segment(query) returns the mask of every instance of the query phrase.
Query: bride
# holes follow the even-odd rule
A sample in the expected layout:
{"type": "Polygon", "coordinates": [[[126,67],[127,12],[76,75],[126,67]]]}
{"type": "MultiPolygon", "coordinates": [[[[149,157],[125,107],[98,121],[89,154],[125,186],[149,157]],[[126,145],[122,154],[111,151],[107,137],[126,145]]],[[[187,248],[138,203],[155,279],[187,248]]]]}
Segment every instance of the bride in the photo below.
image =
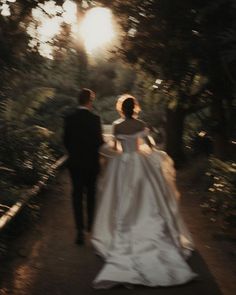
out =
{"type": "Polygon", "coordinates": [[[118,284],[128,285],[132,284],[150,286],[172,286],[186,283],[197,276],[190,268],[186,261],[193,248],[193,243],[180,215],[178,207],[178,200],[179,194],[175,185],[175,172],[171,158],[165,152],[155,149],[148,138],[149,131],[144,122],[136,118],[140,108],[136,99],[128,95],[124,95],[118,100],[117,108],[122,114],[123,118],[116,121],[113,127],[115,146],[113,150],[107,146],[103,146],[102,153],[109,157],[108,163],[101,176],[98,184],[97,207],[91,241],[96,251],[104,260],[104,266],[97,275],[93,283],[94,288],[110,288],[118,284]],[[119,143],[122,149],[118,149],[119,143]]]}

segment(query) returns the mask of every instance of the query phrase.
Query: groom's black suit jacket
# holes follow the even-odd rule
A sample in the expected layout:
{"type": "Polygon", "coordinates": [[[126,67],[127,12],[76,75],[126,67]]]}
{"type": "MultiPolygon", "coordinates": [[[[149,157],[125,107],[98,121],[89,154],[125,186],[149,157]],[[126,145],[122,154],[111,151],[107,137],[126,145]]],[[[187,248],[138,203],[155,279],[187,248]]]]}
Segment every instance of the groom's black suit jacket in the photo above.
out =
{"type": "Polygon", "coordinates": [[[97,173],[99,169],[99,155],[98,151],[103,142],[102,134],[100,117],[94,114],[88,110],[79,107],[76,111],[66,117],[65,116],[64,129],[64,144],[69,154],[68,165],[71,168],[77,168],[86,171],[97,173]]]}

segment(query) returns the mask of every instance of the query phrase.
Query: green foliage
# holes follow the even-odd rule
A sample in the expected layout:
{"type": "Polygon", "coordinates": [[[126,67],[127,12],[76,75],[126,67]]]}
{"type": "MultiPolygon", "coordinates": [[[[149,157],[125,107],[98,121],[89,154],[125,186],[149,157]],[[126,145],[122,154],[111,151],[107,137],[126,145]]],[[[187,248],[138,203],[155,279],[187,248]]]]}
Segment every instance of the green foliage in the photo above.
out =
{"type": "Polygon", "coordinates": [[[132,91],[136,81],[136,74],[135,69],[131,68],[120,60],[114,60],[110,59],[98,60],[100,59],[94,61],[94,63],[88,67],[87,72],[87,78],[86,83],[88,87],[94,90],[97,94],[97,99],[104,99],[102,98],[114,95],[119,95],[123,93],[130,92],[132,91]]]}
{"type": "Polygon", "coordinates": [[[153,80],[153,78],[149,75],[141,71],[141,68],[138,72],[133,91],[134,94],[137,98],[140,104],[141,108],[140,118],[152,126],[156,128],[163,127],[165,120],[165,111],[167,104],[166,98],[164,93],[160,91],[154,91],[159,88],[154,88],[155,86],[153,80]]]}
{"type": "Polygon", "coordinates": [[[1,130],[0,147],[0,166],[2,167],[0,184],[2,193],[0,203],[5,204],[13,204],[21,194],[21,189],[27,186],[31,186],[35,184],[50,172],[50,166],[55,160],[54,152],[50,146],[50,142],[53,132],[41,126],[34,124],[28,124],[35,117],[42,105],[46,103],[52,99],[54,95],[54,89],[46,87],[36,87],[28,90],[22,95],[15,96],[14,99],[7,99],[1,102],[0,109],[0,126],[1,130]]]}
{"type": "Polygon", "coordinates": [[[210,109],[206,107],[202,109],[197,112],[195,112],[186,117],[185,123],[184,134],[183,136],[185,145],[186,146],[190,147],[193,140],[200,131],[204,131],[208,133],[209,134],[212,128],[212,122],[211,118],[210,109]]]}
{"type": "Polygon", "coordinates": [[[132,93],[135,91],[136,79],[136,75],[135,70],[124,64],[119,60],[98,60],[100,59],[94,61],[94,63],[88,67],[87,78],[87,87],[93,89],[96,93],[96,98],[94,104],[94,111],[98,113],[101,117],[104,124],[110,124],[119,117],[115,107],[118,96],[124,93],[132,93]]]}
{"type": "Polygon", "coordinates": [[[55,90],[53,88],[43,87],[36,87],[29,90],[23,94],[18,96],[13,99],[7,99],[1,103],[1,119],[5,121],[5,123],[10,122],[15,122],[16,125],[23,124],[26,120],[34,116],[38,108],[48,99],[53,98],[55,90]]]}
{"type": "MultiPolygon", "coordinates": [[[[51,45],[56,49],[53,61],[40,56],[36,48],[29,47],[30,38],[26,31],[29,23],[33,22],[31,11],[45,0],[31,1],[18,0],[14,2],[6,2],[10,7],[11,14],[7,16],[0,15],[0,45],[1,49],[0,60],[1,81],[0,86],[0,130],[1,134],[0,141],[0,188],[1,192],[0,204],[9,206],[16,202],[25,187],[30,187],[52,172],[51,165],[64,152],[61,140],[63,129],[63,115],[71,108],[75,106],[76,91],[80,88],[86,77],[87,57],[80,45],[72,43],[66,25],[51,45]]],[[[57,4],[62,5],[64,0],[55,0],[57,4]]]]}
{"type": "Polygon", "coordinates": [[[119,115],[116,110],[115,107],[117,99],[117,97],[111,96],[107,96],[109,97],[105,97],[99,100],[95,100],[94,105],[96,112],[97,113],[101,116],[102,122],[104,124],[110,124],[114,121],[119,117],[119,115]]]}
{"type": "Polygon", "coordinates": [[[205,211],[210,217],[212,221],[216,221],[220,223],[223,227],[236,226],[236,190],[235,186],[236,180],[236,164],[233,162],[224,162],[211,156],[209,160],[209,168],[207,172],[206,171],[206,176],[210,178],[210,184],[206,195],[201,206],[203,207],[205,211]]]}
{"type": "Polygon", "coordinates": [[[48,138],[51,148],[53,148],[54,152],[58,157],[65,153],[62,140],[63,136],[63,119],[65,115],[69,113],[78,106],[77,98],[73,96],[66,94],[56,92],[54,98],[46,101],[40,107],[35,115],[27,121],[27,124],[32,125],[38,125],[43,127],[51,131],[50,137],[48,138]]]}
{"type": "Polygon", "coordinates": [[[144,70],[155,79],[163,80],[157,92],[162,92],[162,99],[166,101],[166,109],[167,115],[166,119],[167,147],[169,153],[173,156],[178,149],[181,156],[181,145],[183,133],[181,129],[187,116],[202,109],[211,107],[211,120],[214,126],[213,132],[216,155],[223,157],[227,154],[224,150],[232,133],[231,123],[233,116],[233,96],[235,96],[235,36],[235,1],[227,0],[205,1],[185,0],[135,1],[125,1],[117,0],[113,1],[99,0],[103,5],[108,6],[114,11],[123,30],[121,44],[118,53],[127,61],[132,64],[139,65],[139,69],[144,70]],[[174,141],[172,131],[177,126],[180,127],[174,141]]]}
{"type": "Polygon", "coordinates": [[[15,183],[26,185],[32,185],[39,181],[43,176],[49,172],[49,168],[55,160],[53,153],[49,146],[47,138],[48,137],[47,130],[43,130],[37,127],[33,128],[21,129],[16,129],[16,126],[8,126],[7,130],[2,133],[1,141],[0,160],[1,163],[8,168],[13,169],[15,174],[14,179],[15,183]]]}

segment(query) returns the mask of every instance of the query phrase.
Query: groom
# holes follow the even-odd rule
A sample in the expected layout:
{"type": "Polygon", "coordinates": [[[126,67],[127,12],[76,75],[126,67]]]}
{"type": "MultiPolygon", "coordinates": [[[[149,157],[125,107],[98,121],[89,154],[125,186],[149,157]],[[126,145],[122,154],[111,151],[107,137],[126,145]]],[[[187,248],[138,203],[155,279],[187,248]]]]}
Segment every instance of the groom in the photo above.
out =
{"type": "Polygon", "coordinates": [[[80,91],[78,98],[79,106],[76,111],[65,118],[64,127],[64,144],[68,152],[69,157],[68,160],[68,168],[70,173],[73,189],[72,197],[73,203],[74,214],[77,230],[77,234],[76,243],[82,245],[84,242],[84,209],[83,211],[84,202],[83,198],[85,193],[86,198],[87,216],[87,230],[90,231],[93,223],[95,202],[95,192],[96,180],[99,170],[99,155],[98,151],[103,142],[102,135],[102,131],[100,117],[91,112],[93,101],[95,97],[95,93],[89,89],[85,88],[80,91]]]}

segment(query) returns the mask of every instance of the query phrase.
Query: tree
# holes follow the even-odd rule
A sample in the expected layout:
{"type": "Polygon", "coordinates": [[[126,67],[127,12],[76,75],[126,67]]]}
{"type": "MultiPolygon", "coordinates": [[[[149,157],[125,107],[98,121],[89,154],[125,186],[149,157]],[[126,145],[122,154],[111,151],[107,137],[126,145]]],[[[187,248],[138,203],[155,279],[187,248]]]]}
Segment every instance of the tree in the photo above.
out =
{"type": "Polygon", "coordinates": [[[99,59],[94,60],[93,64],[89,65],[88,68],[86,83],[86,87],[93,89],[96,93],[97,98],[94,103],[94,107],[96,112],[100,115],[104,123],[110,124],[117,118],[118,114],[115,108],[117,97],[123,93],[130,93],[133,89],[136,82],[136,76],[134,70],[125,64],[121,61],[116,59],[99,59]]]}
{"type": "Polygon", "coordinates": [[[200,29],[202,49],[201,56],[201,69],[208,79],[208,88],[213,94],[213,98],[211,105],[211,109],[212,131],[214,139],[214,152],[217,157],[225,159],[229,154],[229,140],[233,134],[233,121],[232,119],[235,115],[235,107],[232,105],[235,98],[235,63],[236,59],[234,38],[232,38],[232,34],[235,35],[236,31],[235,20],[236,6],[235,1],[227,0],[217,0],[219,1],[210,2],[202,7],[199,14],[200,29]]]}
{"type": "MultiPolygon", "coordinates": [[[[39,24],[33,16],[32,9],[37,8],[47,17],[53,17],[48,12],[43,10],[44,6],[38,6],[46,1],[41,0],[37,1],[31,0],[27,1],[19,0],[19,1],[7,4],[9,7],[9,15],[6,16],[0,15],[0,38],[1,54],[0,58],[1,72],[0,100],[10,100],[16,103],[16,107],[25,103],[29,103],[29,110],[31,104],[38,104],[37,99],[41,93],[37,93],[37,89],[53,88],[54,92],[66,93],[70,95],[74,96],[76,91],[84,81],[86,77],[87,59],[84,49],[79,42],[74,42],[71,36],[70,27],[68,24],[64,23],[61,31],[53,39],[48,41],[54,49],[54,58],[51,60],[40,55],[39,48],[40,39],[33,43],[36,46],[30,46],[30,42],[34,37],[36,41],[37,36],[29,35],[28,28],[33,25],[36,29],[39,24]],[[30,96],[32,101],[28,101],[29,93],[35,93],[34,97],[30,96]]],[[[59,0],[52,2],[59,5],[63,4],[63,0],[59,0]]]]}
{"type": "MultiPolygon", "coordinates": [[[[0,39],[1,53],[0,58],[1,74],[0,97],[0,117],[1,141],[0,162],[4,165],[11,167],[16,170],[21,169],[17,176],[24,175],[23,170],[26,169],[26,178],[30,178],[27,173],[36,168],[35,175],[41,174],[40,169],[47,169],[53,158],[49,146],[49,142],[52,138],[52,133],[54,142],[50,146],[55,148],[55,138],[54,133],[61,135],[61,128],[62,115],[66,108],[73,105],[75,93],[78,88],[83,83],[84,75],[87,65],[87,57],[82,47],[73,43],[69,29],[70,29],[65,23],[62,32],[50,41],[53,48],[58,50],[54,53],[54,59],[47,59],[39,53],[37,41],[35,47],[30,46],[33,36],[28,35],[28,28],[33,23],[37,26],[36,21],[31,14],[33,8],[38,8],[40,3],[44,3],[45,1],[17,0],[19,1],[8,3],[10,11],[9,15],[0,14],[0,39]],[[41,165],[43,160],[45,165],[41,165]]],[[[60,5],[65,1],[54,1],[60,5]]]]}
{"type": "MultiPolygon", "coordinates": [[[[221,102],[232,92],[230,84],[226,83],[227,76],[221,62],[221,46],[220,35],[228,30],[232,23],[232,12],[235,8],[230,0],[222,1],[205,1],[185,0],[179,1],[175,0],[143,1],[138,0],[130,1],[98,1],[112,8],[120,20],[120,24],[123,29],[123,38],[119,52],[128,62],[137,64],[155,78],[162,80],[162,90],[166,105],[167,122],[166,126],[167,140],[167,150],[176,160],[181,159],[182,151],[182,137],[185,117],[189,114],[211,104],[213,109],[218,104],[218,112],[214,112],[215,116],[220,122],[220,126],[225,126],[225,120],[221,114],[225,112],[221,102]],[[224,19],[225,10],[230,18],[224,19]],[[219,13],[224,7],[224,14],[219,13]],[[209,15],[213,16],[209,22],[209,15]],[[218,87],[224,83],[225,87],[218,87]]],[[[215,134],[222,139],[224,135],[219,129],[215,128],[215,134]]],[[[222,147],[219,151],[217,156],[224,156],[224,151],[222,147]]]]}

